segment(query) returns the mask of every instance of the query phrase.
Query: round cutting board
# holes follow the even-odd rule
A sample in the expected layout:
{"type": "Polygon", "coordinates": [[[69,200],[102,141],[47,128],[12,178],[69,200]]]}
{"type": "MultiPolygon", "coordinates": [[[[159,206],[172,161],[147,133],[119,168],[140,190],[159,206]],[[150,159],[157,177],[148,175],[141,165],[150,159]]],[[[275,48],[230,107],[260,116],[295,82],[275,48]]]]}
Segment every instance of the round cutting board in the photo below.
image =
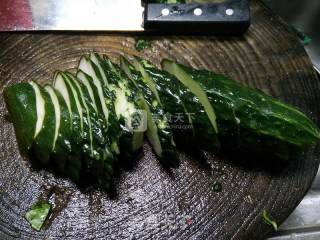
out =
{"type": "MultiPolygon", "coordinates": [[[[262,239],[273,229],[263,221],[262,215],[263,209],[279,224],[286,218],[300,201],[310,186],[319,165],[319,149],[315,147],[311,149],[302,157],[279,167],[270,163],[260,165],[261,159],[257,158],[247,161],[251,156],[231,157],[202,153],[208,164],[203,164],[195,158],[180,151],[181,165],[170,172],[163,169],[155,157],[148,143],[144,144],[144,154],[132,169],[121,172],[116,187],[116,192],[112,194],[89,188],[81,190],[68,180],[45,171],[33,169],[27,159],[23,159],[19,153],[12,124],[8,120],[2,94],[0,104],[0,239],[200,239],[262,239]],[[23,217],[25,213],[36,200],[47,198],[54,204],[53,213],[44,230],[37,232],[32,229],[23,217]],[[221,191],[213,190],[221,183],[221,191]]],[[[319,122],[320,110],[319,100],[320,85],[308,57],[296,38],[281,21],[257,2],[251,1],[252,24],[248,32],[242,37],[166,37],[152,37],[152,46],[139,53],[134,49],[135,37],[130,35],[63,33],[23,33],[0,34],[0,92],[8,85],[33,80],[40,82],[50,82],[56,69],[75,71],[80,56],[93,50],[111,56],[115,61],[120,54],[139,55],[157,64],[164,58],[174,59],[184,64],[197,68],[202,68],[225,74],[242,83],[256,88],[299,108],[314,120],[319,122]]]]}

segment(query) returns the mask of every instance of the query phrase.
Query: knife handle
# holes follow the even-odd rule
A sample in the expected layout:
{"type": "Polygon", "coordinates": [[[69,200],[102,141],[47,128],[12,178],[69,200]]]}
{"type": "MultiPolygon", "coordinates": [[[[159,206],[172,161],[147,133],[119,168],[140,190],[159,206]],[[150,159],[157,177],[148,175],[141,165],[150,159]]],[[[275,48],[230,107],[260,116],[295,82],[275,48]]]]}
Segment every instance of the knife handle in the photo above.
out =
{"type": "Polygon", "coordinates": [[[159,31],[167,33],[185,33],[208,34],[229,34],[236,35],[244,33],[248,28],[250,24],[250,12],[248,0],[226,0],[221,3],[199,4],[167,4],[145,3],[144,18],[144,28],[148,31],[159,31]]]}

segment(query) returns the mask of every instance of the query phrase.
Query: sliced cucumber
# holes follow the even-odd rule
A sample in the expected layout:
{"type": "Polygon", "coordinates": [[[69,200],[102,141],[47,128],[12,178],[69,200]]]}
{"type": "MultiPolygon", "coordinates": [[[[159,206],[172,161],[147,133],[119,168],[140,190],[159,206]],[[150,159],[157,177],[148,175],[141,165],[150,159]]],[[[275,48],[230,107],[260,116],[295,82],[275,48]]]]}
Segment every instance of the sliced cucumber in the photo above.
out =
{"type": "MultiPolygon", "coordinates": [[[[83,112],[86,115],[84,116],[83,117],[83,123],[84,123],[86,127],[84,127],[84,139],[88,141],[88,148],[91,156],[92,154],[93,156],[93,140],[91,123],[91,119],[90,115],[89,106],[87,105],[85,96],[83,91],[83,87],[81,85],[78,81],[77,78],[70,73],[67,73],[68,77],[69,75],[70,83],[75,91],[76,91],[82,106],[83,112]]],[[[85,142],[84,147],[86,147],[87,146],[85,142]]]]}
{"type": "Polygon", "coordinates": [[[66,172],[66,167],[68,160],[68,158],[72,157],[73,153],[74,142],[72,140],[73,136],[70,114],[66,103],[62,95],[51,86],[46,84],[45,89],[50,97],[54,110],[55,125],[54,138],[52,146],[52,160],[53,168],[60,173],[65,174],[69,176],[69,172],[66,172]]]}
{"type": "Polygon", "coordinates": [[[25,154],[28,152],[34,140],[35,131],[36,127],[37,119],[36,96],[34,89],[29,83],[19,83],[5,88],[4,93],[4,97],[7,108],[14,127],[17,138],[18,144],[21,151],[25,154]]]}
{"type": "Polygon", "coordinates": [[[91,53],[90,56],[90,60],[98,67],[99,71],[99,72],[101,75],[102,81],[103,79],[104,86],[108,84],[108,81],[105,73],[102,66],[101,65],[101,61],[103,61],[100,55],[96,53],[91,53]]]}
{"type": "Polygon", "coordinates": [[[172,61],[166,59],[162,61],[162,68],[166,71],[172,74],[177,77],[178,80],[182,82],[185,86],[189,88],[191,92],[195,94],[199,99],[205,110],[212,125],[215,130],[216,134],[218,131],[216,120],[216,115],[212,106],[209,101],[206,93],[197,82],[194,81],[179,65],[172,61]]]}
{"type": "Polygon", "coordinates": [[[45,115],[45,102],[40,92],[39,85],[32,81],[30,84],[33,88],[35,93],[36,99],[36,106],[37,118],[35,130],[34,137],[35,139],[37,135],[38,135],[42,128],[45,115]]]}
{"type": "MultiPolygon", "coordinates": [[[[53,82],[53,86],[54,86],[56,90],[58,90],[64,99],[67,105],[68,109],[71,115],[72,112],[71,109],[71,102],[67,85],[66,84],[64,77],[63,78],[63,73],[59,71],[56,71],[54,77],[53,82]]],[[[71,117],[72,119],[72,116],[71,117]]]]}
{"type": "Polygon", "coordinates": [[[51,86],[47,85],[45,88],[49,95],[51,99],[52,103],[54,107],[55,117],[55,127],[54,136],[52,144],[52,152],[55,148],[57,139],[58,139],[59,129],[60,131],[61,114],[59,102],[57,97],[56,94],[51,86]]]}
{"type": "MultiPolygon", "coordinates": [[[[196,146],[200,146],[205,149],[213,151],[219,150],[220,146],[218,137],[206,113],[204,108],[197,97],[182,83],[173,75],[165,71],[157,69],[156,67],[146,60],[139,60],[139,63],[142,65],[146,72],[156,85],[158,92],[163,103],[163,107],[168,114],[170,124],[174,133],[174,139],[180,145],[178,146],[190,151],[190,145],[196,146]]],[[[225,114],[234,114],[231,112],[225,112],[225,114]]]]}
{"type": "MultiPolygon", "coordinates": [[[[101,75],[100,74],[100,68],[102,67],[96,65],[89,59],[85,57],[82,57],[80,61],[78,69],[82,70],[85,73],[90,76],[95,86],[98,93],[99,100],[106,123],[108,126],[109,112],[108,107],[107,107],[102,87],[103,80],[101,75]],[[96,70],[93,68],[97,68],[96,70]]],[[[83,74],[80,74],[81,78],[83,74]]],[[[81,80],[83,79],[82,77],[81,80]]]]}
{"type": "MultiPolygon", "coordinates": [[[[110,146],[110,150],[114,153],[118,155],[120,153],[119,146],[119,140],[121,133],[120,125],[116,116],[114,112],[115,112],[114,105],[112,99],[112,94],[109,90],[107,81],[104,81],[102,76],[106,76],[103,72],[103,74],[99,71],[101,70],[103,71],[102,67],[99,62],[97,63],[100,65],[97,65],[87,57],[82,57],[79,65],[79,69],[83,71],[86,74],[89,81],[93,82],[95,90],[97,93],[99,101],[98,108],[102,112],[105,119],[106,124],[107,128],[105,134],[109,138],[110,146]]],[[[98,61],[96,56],[95,61],[98,61]]]]}
{"type": "MultiPolygon", "coordinates": [[[[157,100],[153,92],[149,87],[150,82],[146,80],[143,80],[143,75],[139,72],[126,60],[122,60],[122,67],[124,64],[124,69],[128,74],[129,77],[137,87],[136,91],[141,95],[141,106],[147,113],[147,129],[146,133],[147,137],[153,148],[156,154],[160,159],[163,164],[167,166],[177,166],[178,161],[175,143],[173,139],[173,135],[165,115],[165,113],[159,102],[157,100]]],[[[147,74],[144,69],[144,74],[147,74]]],[[[145,76],[147,77],[151,80],[149,76],[145,76]]]]}
{"type": "Polygon", "coordinates": [[[38,86],[39,92],[41,96],[45,103],[45,114],[43,124],[41,127],[41,130],[35,139],[30,150],[31,156],[38,160],[41,164],[48,164],[53,150],[53,144],[55,139],[55,135],[56,125],[55,127],[56,119],[54,106],[49,95],[42,87],[38,86]]]}
{"type": "MultiPolygon", "coordinates": [[[[104,123],[104,119],[101,119],[99,113],[97,114],[93,106],[91,97],[87,86],[90,88],[94,88],[91,84],[89,85],[85,86],[82,82],[82,80],[78,79],[70,73],[67,73],[74,88],[77,92],[82,106],[84,111],[83,122],[84,120],[84,142],[82,151],[83,153],[83,169],[85,173],[89,173],[97,182],[98,180],[100,187],[108,188],[111,183],[111,180],[113,172],[113,166],[116,161],[116,159],[111,150],[116,151],[115,147],[110,140],[108,136],[104,136],[105,134],[101,123],[104,123]]],[[[94,98],[96,98],[96,92],[92,89],[92,93],[94,94],[94,98]]],[[[87,78],[86,74],[82,72],[86,78],[87,78]]]]}
{"type": "Polygon", "coordinates": [[[128,79],[124,72],[116,65],[112,63],[108,57],[103,56],[103,58],[99,57],[99,64],[103,70],[106,77],[107,77],[108,83],[104,88],[108,91],[108,95],[112,94],[111,101],[114,106],[114,110],[120,124],[122,131],[122,135],[120,138],[120,146],[121,158],[127,158],[131,155],[131,159],[136,154],[137,150],[141,149],[143,142],[143,132],[137,131],[133,131],[126,126],[133,114],[139,112],[139,106],[136,101],[140,101],[134,89],[132,89],[131,83],[128,79]],[[128,145],[131,146],[128,150],[128,145]]]}
{"type": "Polygon", "coordinates": [[[141,102],[141,108],[145,110],[147,113],[147,129],[146,133],[147,137],[155,152],[157,156],[162,157],[162,147],[158,132],[158,129],[153,120],[152,122],[153,117],[148,104],[145,100],[144,98],[141,102]]]}
{"type": "Polygon", "coordinates": [[[69,75],[63,72],[56,72],[53,84],[54,86],[60,93],[63,97],[66,103],[71,114],[73,129],[75,133],[79,130],[80,130],[80,137],[82,137],[83,131],[83,110],[81,105],[79,96],[75,88],[71,82],[73,80],[71,80],[69,75]]]}
{"type": "Polygon", "coordinates": [[[140,72],[142,76],[141,80],[142,79],[143,80],[153,93],[156,98],[156,99],[161,105],[161,102],[158,91],[156,87],[156,85],[152,79],[149,75],[145,70],[143,66],[139,61],[140,59],[136,57],[134,57],[132,63],[136,70],[140,72]]]}
{"type": "Polygon", "coordinates": [[[83,83],[87,90],[90,97],[90,101],[88,103],[93,106],[94,109],[97,114],[99,114],[98,108],[96,102],[94,91],[94,89],[91,83],[88,79],[88,75],[81,70],[78,70],[76,77],[83,83]]]}

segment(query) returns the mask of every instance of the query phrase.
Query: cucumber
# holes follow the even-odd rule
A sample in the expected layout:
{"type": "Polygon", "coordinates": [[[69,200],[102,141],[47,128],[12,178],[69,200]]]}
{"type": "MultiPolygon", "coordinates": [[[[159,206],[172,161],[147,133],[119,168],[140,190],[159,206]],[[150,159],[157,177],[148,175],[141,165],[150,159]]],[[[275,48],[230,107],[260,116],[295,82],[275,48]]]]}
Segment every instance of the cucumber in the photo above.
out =
{"type": "Polygon", "coordinates": [[[70,113],[72,133],[71,137],[72,147],[72,152],[68,158],[65,167],[65,171],[69,177],[75,181],[79,180],[82,167],[82,158],[81,154],[83,142],[83,111],[81,106],[79,97],[76,90],[70,81],[72,81],[68,75],[62,72],[58,71],[55,75],[53,82],[53,85],[55,88],[61,95],[64,99],[70,113]]]}
{"type": "Polygon", "coordinates": [[[231,147],[248,152],[255,152],[262,155],[274,155],[285,160],[294,157],[306,147],[313,144],[319,140],[320,136],[318,127],[306,116],[295,108],[286,105],[260,91],[251,89],[236,82],[222,75],[213,73],[205,70],[197,70],[186,67],[182,65],[166,60],[163,63],[164,69],[172,71],[181,76],[188,76],[187,78],[197,82],[207,94],[209,100],[216,110],[219,133],[219,138],[222,145],[227,151],[231,147]],[[234,131],[236,124],[238,127],[238,131],[234,131]]]}
{"type": "Polygon", "coordinates": [[[101,114],[97,114],[97,113],[93,106],[92,99],[90,95],[89,91],[94,92],[90,83],[86,87],[81,80],[69,73],[67,73],[75,90],[77,91],[82,107],[84,114],[83,118],[84,124],[84,131],[83,138],[84,142],[82,150],[82,154],[83,174],[91,176],[94,182],[98,182],[99,186],[106,189],[110,187],[111,181],[113,174],[113,166],[116,161],[115,157],[110,150],[110,147],[112,143],[108,141],[108,136],[104,136],[104,131],[101,124],[104,123],[104,119],[101,119],[101,114]]]}
{"type": "MultiPolygon", "coordinates": [[[[171,130],[167,119],[165,115],[165,112],[158,101],[156,96],[154,92],[149,88],[149,84],[155,87],[155,85],[150,81],[152,81],[148,75],[148,79],[144,79],[144,76],[140,73],[141,68],[136,68],[132,65],[126,59],[122,57],[121,63],[127,73],[129,77],[132,81],[137,87],[137,91],[140,93],[142,101],[140,102],[141,106],[147,113],[147,130],[146,135],[160,161],[167,167],[174,167],[178,165],[178,159],[176,149],[176,145],[173,139],[173,134],[171,130]]],[[[140,63],[136,62],[134,63],[137,65],[140,63]]],[[[143,74],[146,74],[145,70],[143,74]]]]}
{"type": "Polygon", "coordinates": [[[8,87],[3,90],[4,98],[11,120],[13,124],[17,139],[18,144],[20,149],[23,154],[27,154],[34,140],[35,131],[36,127],[37,120],[36,95],[34,89],[29,83],[20,83],[8,87]]]}
{"type": "Polygon", "coordinates": [[[35,129],[34,138],[36,138],[42,128],[45,115],[45,102],[40,91],[39,85],[34,82],[30,82],[30,84],[33,88],[36,96],[36,104],[37,118],[36,125],[35,129]]]}
{"type": "Polygon", "coordinates": [[[79,137],[75,137],[79,140],[76,142],[80,142],[82,137],[83,131],[83,111],[78,94],[74,86],[72,85],[70,77],[65,73],[58,70],[55,74],[54,78],[53,83],[54,88],[61,94],[65,101],[67,105],[69,111],[72,124],[73,132],[79,137]]]}
{"type": "Polygon", "coordinates": [[[121,144],[124,148],[128,144],[130,144],[132,150],[127,154],[134,155],[142,147],[143,143],[143,131],[133,131],[126,126],[133,115],[140,112],[139,102],[141,101],[141,97],[135,92],[135,87],[127,77],[120,67],[113,63],[112,63],[110,59],[103,55],[104,64],[105,62],[104,68],[110,80],[109,89],[113,92],[115,97],[114,102],[115,111],[118,118],[121,124],[121,128],[123,129],[124,133],[121,144]]]}
{"type": "Polygon", "coordinates": [[[176,76],[176,78],[184,84],[199,100],[201,104],[202,104],[215,131],[217,134],[218,130],[216,120],[216,116],[213,107],[209,101],[206,93],[196,81],[195,81],[179,67],[179,65],[174,62],[168,60],[164,60],[163,59],[162,64],[163,69],[172,74],[176,76]]]}
{"type": "Polygon", "coordinates": [[[43,115],[44,117],[40,129],[41,129],[35,138],[30,151],[31,156],[35,158],[39,163],[44,164],[49,164],[51,155],[53,150],[53,146],[55,141],[56,123],[55,112],[53,103],[48,93],[44,89],[34,82],[31,83],[34,89],[37,89],[36,94],[41,100],[44,104],[44,108],[39,111],[43,111],[43,115]]]}
{"type": "Polygon", "coordinates": [[[94,83],[96,91],[97,91],[100,105],[100,109],[101,109],[105,119],[106,125],[108,125],[109,113],[109,111],[106,104],[105,98],[102,87],[103,81],[102,83],[103,80],[101,76],[96,76],[100,73],[99,68],[97,72],[95,71],[94,66],[96,66],[91,60],[86,57],[81,57],[78,69],[82,71],[92,78],[90,80],[94,83]]]}
{"type": "MultiPolygon", "coordinates": [[[[178,143],[179,147],[191,151],[190,146],[201,146],[201,148],[217,152],[220,147],[219,139],[202,105],[197,97],[183,84],[174,76],[165,71],[158,69],[146,60],[138,59],[139,63],[143,66],[144,70],[149,76],[155,84],[165,110],[169,115],[169,123],[174,134],[174,140],[178,143]]],[[[228,112],[228,114],[233,114],[233,112],[228,112]]]]}
{"type": "Polygon", "coordinates": [[[140,72],[140,73],[142,77],[140,78],[146,85],[151,90],[155,97],[157,102],[161,104],[161,102],[158,91],[157,90],[156,85],[150,76],[145,70],[143,66],[139,61],[140,60],[138,57],[134,57],[132,63],[135,68],[136,71],[140,72]]]}
{"type": "Polygon", "coordinates": [[[119,136],[121,132],[120,127],[118,121],[116,117],[113,113],[114,113],[114,108],[112,102],[110,101],[111,96],[110,92],[107,92],[107,89],[103,87],[106,83],[102,78],[100,71],[101,67],[96,65],[93,61],[86,57],[82,57],[79,64],[79,69],[87,76],[85,76],[89,81],[94,83],[94,90],[97,94],[99,99],[97,104],[99,111],[103,113],[105,121],[106,126],[106,136],[110,137],[111,147],[111,151],[117,155],[120,153],[119,148],[119,136]]]}
{"type": "Polygon", "coordinates": [[[105,56],[102,57],[96,53],[91,53],[90,55],[91,65],[98,79],[102,82],[106,100],[111,116],[116,116],[120,129],[118,129],[113,125],[112,129],[113,129],[115,133],[120,133],[119,146],[120,150],[120,154],[119,158],[123,161],[129,163],[128,159],[133,159],[141,148],[143,143],[143,132],[135,132],[128,128],[127,124],[132,114],[138,111],[139,108],[136,102],[137,98],[136,94],[130,90],[130,83],[124,73],[122,73],[121,69],[115,65],[105,56]]]}
{"type": "Polygon", "coordinates": [[[66,169],[67,160],[70,155],[72,155],[72,147],[74,146],[72,142],[72,134],[70,113],[68,109],[67,105],[64,99],[61,94],[54,89],[51,85],[46,85],[45,88],[46,91],[50,97],[54,109],[55,127],[54,136],[52,144],[52,158],[53,168],[57,171],[64,174],[66,173],[65,169],[66,169]]]}

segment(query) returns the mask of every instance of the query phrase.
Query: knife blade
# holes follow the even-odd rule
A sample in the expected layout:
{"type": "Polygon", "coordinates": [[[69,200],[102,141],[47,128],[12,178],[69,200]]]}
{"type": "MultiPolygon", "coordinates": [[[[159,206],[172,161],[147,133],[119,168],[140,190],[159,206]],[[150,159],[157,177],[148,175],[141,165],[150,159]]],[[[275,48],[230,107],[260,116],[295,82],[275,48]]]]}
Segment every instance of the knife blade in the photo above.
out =
{"type": "Polygon", "coordinates": [[[5,0],[0,2],[0,31],[105,31],[138,32],[147,31],[154,32],[183,33],[187,32],[234,33],[242,33],[248,28],[250,20],[250,16],[248,0],[219,0],[218,3],[202,4],[157,4],[139,0],[41,0],[5,0]]]}
{"type": "Polygon", "coordinates": [[[0,31],[9,31],[56,30],[79,30],[84,31],[88,30],[93,31],[143,31],[142,20],[143,7],[141,5],[141,0],[54,0],[4,0],[0,2],[0,31]]]}

